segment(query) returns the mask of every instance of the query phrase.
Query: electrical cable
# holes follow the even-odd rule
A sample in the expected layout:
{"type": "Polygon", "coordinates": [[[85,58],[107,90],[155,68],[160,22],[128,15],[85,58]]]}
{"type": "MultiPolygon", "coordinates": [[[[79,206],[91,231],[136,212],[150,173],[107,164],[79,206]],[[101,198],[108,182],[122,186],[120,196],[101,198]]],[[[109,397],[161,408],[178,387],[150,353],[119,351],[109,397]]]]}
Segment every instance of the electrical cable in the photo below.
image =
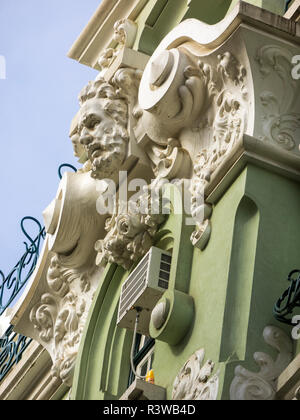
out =
{"type": "Polygon", "coordinates": [[[131,367],[133,374],[139,379],[146,379],[147,375],[146,376],[142,376],[137,374],[136,371],[133,361],[136,341],[137,330],[138,326],[140,313],[141,309],[139,308],[134,308],[136,311],[137,312],[136,317],[134,331],[133,339],[132,344],[130,357],[131,367]]]}

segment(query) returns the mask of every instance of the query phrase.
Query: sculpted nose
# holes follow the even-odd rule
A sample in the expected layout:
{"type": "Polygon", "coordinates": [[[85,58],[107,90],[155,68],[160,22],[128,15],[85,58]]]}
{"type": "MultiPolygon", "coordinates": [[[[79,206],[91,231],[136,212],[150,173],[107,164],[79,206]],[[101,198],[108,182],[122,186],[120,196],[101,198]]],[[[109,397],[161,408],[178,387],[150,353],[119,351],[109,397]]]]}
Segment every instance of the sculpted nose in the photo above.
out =
{"type": "Polygon", "coordinates": [[[91,136],[86,128],[84,128],[81,133],[79,140],[80,144],[84,145],[82,146],[86,146],[88,145],[93,141],[93,137],[91,136]]]}

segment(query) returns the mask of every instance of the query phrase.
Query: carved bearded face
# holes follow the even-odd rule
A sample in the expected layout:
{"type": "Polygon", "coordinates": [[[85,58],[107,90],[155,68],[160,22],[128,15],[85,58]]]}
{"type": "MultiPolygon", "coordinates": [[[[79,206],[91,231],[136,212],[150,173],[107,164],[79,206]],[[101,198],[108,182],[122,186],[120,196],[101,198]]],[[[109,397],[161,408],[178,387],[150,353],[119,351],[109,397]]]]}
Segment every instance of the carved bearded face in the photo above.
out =
{"type": "Polygon", "coordinates": [[[92,165],[92,177],[99,179],[110,177],[119,170],[126,157],[128,136],[127,131],[123,124],[118,120],[118,112],[124,112],[124,104],[118,100],[112,100],[105,98],[93,98],[84,102],[80,110],[79,119],[79,141],[85,150],[86,154],[92,165]]]}

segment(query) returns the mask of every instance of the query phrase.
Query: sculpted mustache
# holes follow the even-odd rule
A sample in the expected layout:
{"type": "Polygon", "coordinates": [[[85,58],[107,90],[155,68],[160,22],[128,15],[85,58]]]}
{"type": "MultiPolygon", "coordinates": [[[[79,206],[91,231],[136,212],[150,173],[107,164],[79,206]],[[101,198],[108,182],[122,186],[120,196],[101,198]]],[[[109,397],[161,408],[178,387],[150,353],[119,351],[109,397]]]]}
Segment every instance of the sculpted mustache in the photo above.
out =
{"type": "Polygon", "coordinates": [[[93,158],[93,162],[96,166],[100,164],[102,164],[109,161],[110,163],[113,158],[120,158],[118,157],[122,156],[122,151],[120,148],[116,147],[113,150],[108,152],[109,151],[104,152],[98,156],[96,153],[94,157],[93,158]]]}
{"type": "Polygon", "coordinates": [[[99,150],[104,152],[107,151],[111,151],[115,148],[117,147],[121,147],[125,144],[123,139],[118,137],[118,138],[109,137],[109,140],[103,141],[103,139],[99,140],[95,139],[92,143],[86,146],[89,155],[93,154],[94,152],[99,150]]]}

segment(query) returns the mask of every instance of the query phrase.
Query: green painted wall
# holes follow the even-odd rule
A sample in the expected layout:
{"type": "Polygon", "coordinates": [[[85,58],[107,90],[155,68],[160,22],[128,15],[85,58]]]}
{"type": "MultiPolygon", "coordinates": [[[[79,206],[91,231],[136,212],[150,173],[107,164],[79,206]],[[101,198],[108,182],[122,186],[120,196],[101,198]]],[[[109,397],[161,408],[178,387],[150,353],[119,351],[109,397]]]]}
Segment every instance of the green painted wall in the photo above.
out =
{"type": "MultiPolygon", "coordinates": [[[[215,0],[211,1],[203,0],[149,0],[145,7],[136,20],[138,24],[138,33],[134,48],[146,54],[151,55],[164,37],[177,25],[182,21],[186,19],[193,18],[198,19],[208,24],[215,24],[224,18],[237,4],[240,0],[215,0]]],[[[286,0],[244,0],[248,3],[265,9],[280,15],[284,15],[286,0]]]]}
{"type": "MultiPolygon", "coordinates": [[[[300,206],[300,187],[296,182],[249,164],[215,206],[212,218],[212,236],[204,252],[186,246],[184,258],[180,259],[181,240],[186,233],[184,225],[178,234],[178,219],[172,215],[162,231],[163,237],[160,244],[165,243],[169,248],[171,242],[165,238],[172,236],[174,242],[171,246],[179,252],[171,264],[175,271],[180,267],[181,285],[193,299],[194,305],[193,319],[185,336],[178,345],[169,345],[170,336],[157,337],[155,347],[154,370],[156,384],[167,388],[167,397],[171,399],[172,387],[176,375],[191,355],[200,348],[205,348],[206,358],[212,359],[220,370],[221,385],[220,398],[229,399],[229,389],[235,367],[240,364],[253,371],[259,370],[252,357],[255,351],[264,351],[276,358],[276,351],[263,342],[262,331],[268,325],[278,325],[290,334],[290,328],[276,322],[272,313],[274,303],[287,287],[286,279],[289,272],[299,265],[300,227],[298,222],[300,206]]],[[[127,275],[121,268],[109,267],[100,286],[92,308],[76,368],[73,397],[81,399],[106,399],[119,398],[126,388],[129,370],[129,350],[133,333],[116,328],[116,313],[121,283],[127,275]]],[[[174,283],[170,287],[174,289],[179,286],[174,283]]]]}
{"type": "MultiPolygon", "coordinates": [[[[158,235],[156,245],[164,249],[173,250],[172,270],[169,289],[165,296],[171,308],[166,325],[160,330],[149,329],[156,340],[154,364],[155,383],[167,389],[167,399],[171,398],[173,382],[177,374],[192,354],[201,348],[205,348],[206,358],[216,362],[215,371],[220,370],[220,385],[219,398],[229,400],[229,390],[236,366],[240,364],[253,371],[259,371],[252,355],[258,351],[263,351],[276,358],[277,353],[263,341],[262,332],[267,325],[276,325],[291,333],[291,328],[275,321],[272,311],[274,304],[288,286],[286,279],[291,270],[299,267],[300,229],[299,219],[300,203],[300,185],[293,181],[249,163],[214,206],[212,218],[212,235],[204,252],[192,247],[190,241],[191,227],[185,227],[184,216],[172,213],[158,235]]],[[[89,316],[77,360],[72,395],[72,399],[118,399],[126,389],[130,365],[129,356],[133,333],[116,327],[116,322],[120,288],[128,273],[114,265],[109,265],[99,284],[89,316]]],[[[210,2],[203,0],[150,0],[137,19],[139,26],[135,48],[150,55],[164,36],[181,20],[193,17],[213,25],[233,9],[238,0],[217,0],[210,2]]],[[[249,2],[278,13],[283,14],[285,0],[249,0],[249,2]]],[[[178,195],[174,189],[171,195],[172,204],[178,200],[178,195]]],[[[295,342],[295,352],[300,352],[300,344],[295,342]]]]}
{"type": "Polygon", "coordinates": [[[120,286],[126,277],[123,269],[118,268],[114,265],[109,265],[103,277],[100,281],[88,319],[86,328],[82,338],[76,365],[74,376],[71,399],[82,400],[111,400],[118,399],[127,387],[130,365],[130,351],[132,340],[132,332],[116,327],[117,317],[118,303],[120,292],[120,286]]]}

